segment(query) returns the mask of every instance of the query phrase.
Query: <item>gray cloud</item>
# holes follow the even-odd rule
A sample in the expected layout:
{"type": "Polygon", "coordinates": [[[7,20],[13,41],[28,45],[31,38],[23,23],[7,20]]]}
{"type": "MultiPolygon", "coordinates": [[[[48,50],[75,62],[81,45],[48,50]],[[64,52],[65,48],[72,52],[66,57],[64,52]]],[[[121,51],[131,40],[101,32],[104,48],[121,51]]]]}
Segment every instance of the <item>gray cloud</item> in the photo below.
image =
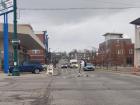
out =
{"type": "MultiPolygon", "coordinates": [[[[92,8],[96,7],[94,8],[102,7],[100,8],[107,7],[117,7],[132,6],[132,2],[126,3],[122,2],[122,4],[120,1],[116,2],[116,0],[110,0],[107,2],[104,1],[106,0],[22,0],[18,1],[19,6],[17,7],[22,8],[92,8]]],[[[115,12],[119,12],[121,10],[74,10],[70,10],[68,11],[39,11],[22,11],[20,12],[21,16],[26,15],[30,16],[35,17],[37,16],[42,18],[47,21],[47,20],[51,22],[48,23],[54,24],[57,25],[55,24],[61,25],[59,24],[71,23],[80,22],[84,20],[89,17],[101,15],[106,15],[106,16],[110,14],[115,12]]]]}
{"type": "MultiPolygon", "coordinates": [[[[134,39],[134,30],[133,26],[129,24],[129,22],[139,17],[139,9],[109,10],[111,9],[97,9],[93,10],[80,10],[58,11],[22,11],[18,12],[20,18],[18,19],[18,23],[27,23],[31,24],[36,31],[48,30],[49,36],[50,37],[49,42],[50,46],[53,50],[57,49],[62,50],[70,50],[74,48],[80,49],[84,49],[88,47],[94,47],[92,46],[98,47],[98,44],[105,40],[104,39],[102,35],[107,32],[115,32],[124,33],[125,37],[129,37],[133,39],[134,39]]],[[[134,1],[126,0],[75,0],[18,0],[18,8],[109,8],[114,7],[112,8],[123,7],[131,7],[135,6],[136,7],[140,6],[139,0],[132,0],[134,1]]],[[[8,21],[12,22],[12,18],[10,15],[10,20],[8,21]]]]}

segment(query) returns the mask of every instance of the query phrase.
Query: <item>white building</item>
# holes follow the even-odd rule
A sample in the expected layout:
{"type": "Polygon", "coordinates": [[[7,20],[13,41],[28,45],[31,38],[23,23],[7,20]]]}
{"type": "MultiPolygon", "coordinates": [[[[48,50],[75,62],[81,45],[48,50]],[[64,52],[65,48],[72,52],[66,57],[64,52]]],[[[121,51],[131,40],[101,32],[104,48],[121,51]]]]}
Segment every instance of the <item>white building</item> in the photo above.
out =
{"type": "Polygon", "coordinates": [[[116,39],[123,38],[123,34],[119,33],[107,33],[102,36],[105,36],[105,41],[112,39],[116,39]]]}
{"type": "Polygon", "coordinates": [[[136,68],[140,67],[140,18],[139,18],[135,20],[130,23],[135,25],[135,47],[134,60],[134,65],[136,68]]]}

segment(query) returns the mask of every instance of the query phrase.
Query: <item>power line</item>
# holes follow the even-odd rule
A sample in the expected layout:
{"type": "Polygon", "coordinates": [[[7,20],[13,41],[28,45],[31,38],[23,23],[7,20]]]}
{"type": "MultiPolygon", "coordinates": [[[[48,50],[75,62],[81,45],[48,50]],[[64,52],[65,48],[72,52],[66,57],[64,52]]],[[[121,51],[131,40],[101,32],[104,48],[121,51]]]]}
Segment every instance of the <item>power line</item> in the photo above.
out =
{"type": "Polygon", "coordinates": [[[140,7],[96,7],[98,8],[95,7],[93,8],[18,8],[19,10],[24,11],[67,11],[74,10],[72,11],[79,10],[116,10],[129,9],[139,9],[140,7]]]}
{"type": "MultiPolygon", "coordinates": [[[[117,2],[105,1],[94,0],[92,1],[93,0],[88,0],[89,1],[97,3],[109,4],[113,4],[113,5],[117,4],[121,5],[125,5],[129,6],[133,4],[129,4],[125,2],[126,3],[122,2],[117,2]]],[[[87,0],[86,0],[86,1],[87,1],[87,0]]]]}

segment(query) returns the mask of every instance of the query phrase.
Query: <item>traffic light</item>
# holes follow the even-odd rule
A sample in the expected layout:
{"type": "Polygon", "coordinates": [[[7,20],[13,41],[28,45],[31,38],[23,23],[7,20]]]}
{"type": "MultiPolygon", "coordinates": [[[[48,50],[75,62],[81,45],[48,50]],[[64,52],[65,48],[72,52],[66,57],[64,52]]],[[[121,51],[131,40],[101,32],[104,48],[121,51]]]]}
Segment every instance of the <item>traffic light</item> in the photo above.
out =
{"type": "Polygon", "coordinates": [[[20,50],[20,44],[15,44],[14,43],[13,48],[16,49],[20,50]]]}

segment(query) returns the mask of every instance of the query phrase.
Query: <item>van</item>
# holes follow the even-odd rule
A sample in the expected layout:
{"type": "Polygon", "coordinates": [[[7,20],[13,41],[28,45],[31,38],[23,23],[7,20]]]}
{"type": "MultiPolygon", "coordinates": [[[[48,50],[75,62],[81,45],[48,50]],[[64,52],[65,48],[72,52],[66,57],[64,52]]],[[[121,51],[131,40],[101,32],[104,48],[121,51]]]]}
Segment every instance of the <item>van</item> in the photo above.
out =
{"type": "Polygon", "coordinates": [[[71,59],[70,62],[70,67],[73,68],[78,68],[79,67],[78,60],[74,59],[71,59]]]}

